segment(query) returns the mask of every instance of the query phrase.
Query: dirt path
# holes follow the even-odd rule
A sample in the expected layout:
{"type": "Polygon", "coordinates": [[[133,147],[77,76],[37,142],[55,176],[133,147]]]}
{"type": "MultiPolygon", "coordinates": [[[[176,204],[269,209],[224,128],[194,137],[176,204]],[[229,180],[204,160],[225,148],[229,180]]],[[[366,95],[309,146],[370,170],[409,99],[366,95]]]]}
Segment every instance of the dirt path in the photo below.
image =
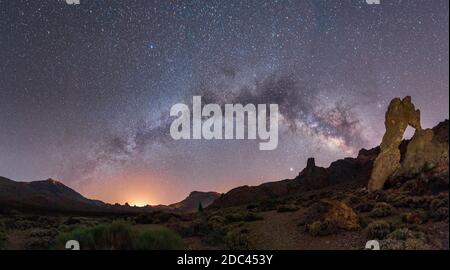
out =
{"type": "Polygon", "coordinates": [[[319,249],[323,250],[330,249],[363,249],[365,242],[361,237],[359,232],[341,232],[335,235],[320,237],[313,237],[303,231],[303,227],[298,225],[302,215],[301,211],[282,213],[277,213],[276,211],[264,212],[264,219],[250,224],[250,238],[256,249],[268,249],[279,250],[296,249],[294,250],[319,249]]]}

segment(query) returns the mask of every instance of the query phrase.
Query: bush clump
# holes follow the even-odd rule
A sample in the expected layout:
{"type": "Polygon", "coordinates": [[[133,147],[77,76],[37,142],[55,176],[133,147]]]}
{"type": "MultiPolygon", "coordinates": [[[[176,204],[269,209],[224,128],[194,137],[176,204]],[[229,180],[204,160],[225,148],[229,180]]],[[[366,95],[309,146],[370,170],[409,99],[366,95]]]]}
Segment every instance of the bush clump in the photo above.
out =
{"type": "Polygon", "coordinates": [[[449,217],[449,208],[447,207],[441,207],[439,208],[433,212],[431,214],[434,220],[438,221],[442,221],[444,220],[448,221],[449,217]]]}
{"type": "Polygon", "coordinates": [[[429,210],[431,211],[435,211],[440,208],[443,207],[449,207],[449,204],[448,197],[444,198],[437,198],[433,199],[430,203],[429,210]]]}
{"type": "Polygon", "coordinates": [[[225,245],[227,249],[232,250],[249,250],[251,249],[251,245],[248,236],[248,234],[242,231],[238,231],[234,230],[228,232],[225,237],[225,245]]]}
{"type": "Polygon", "coordinates": [[[334,224],[327,220],[323,220],[325,221],[316,221],[311,224],[307,226],[307,229],[312,236],[323,236],[330,235],[336,232],[336,228],[334,224]]]}
{"type": "Polygon", "coordinates": [[[370,223],[368,226],[368,232],[370,239],[383,239],[391,232],[391,228],[390,224],[384,221],[377,221],[370,223]]]}
{"type": "Polygon", "coordinates": [[[391,215],[393,211],[393,207],[390,204],[383,202],[376,204],[370,213],[370,216],[373,217],[385,217],[391,215]]]}
{"type": "Polygon", "coordinates": [[[226,234],[226,225],[228,221],[225,217],[218,215],[214,215],[210,217],[209,217],[206,223],[200,222],[200,226],[198,234],[205,237],[206,242],[210,244],[215,245],[222,244],[224,238],[226,234]]]}
{"type": "Polygon", "coordinates": [[[424,223],[427,219],[427,217],[426,212],[418,210],[420,211],[416,211],[405,213],[402,216],[402,221],[406,223],[413,224],[420,224],[424,223]]]}
{"type": "Polygon", "coordinates": [[[6,238],[5,234],[1,231],[0,232],[0,250],[4,248],[6,244],[6,238]]]}
{"type": "Polygon", "coordinates": [[[430,248],[424,241],[425,240],[414,238],[410,238],[412,239],[408,239],[404,242],[404,246],[405,250],[426,250],[430,248]]]}
{"type": "Polygon", "coordinates": [[[139,232],[137,237],[134,241],[134,249],[141,250],[179,250],[183,249],[183,245],[181,237],[172,231],[164,227],[154,227],[156,228],[147,229],[139,232]]]}
{"type": "Polygon", "coordinates": [[[388,235],[388,238],[399,240],[405,240],[413,237],[413,233],[407,228],[400,228],[395,230],[388,235]]]}
{"type": "Polygon", "coordinates": [[[404,250],[404,245],[403,241],[391,238],[387,238],[387,239],[381,241],[380,244],[382,250],[404,250]]]}
{"type": "Polygon", "coordinates": [[[180,237],[175,233],[164,227],[157,227],[138,230],[133,229],[130,224],[123,222],[113,222],[115,223],[98,225],[91,227],[83,227],[77,228],[70,232],[61,233],[58,237],[58,241],[57,248],[64,248],[65,243],[69,240],[77,240],[80,244],[80,248],[84,250],[124,250],[143,249],[148,250],[182,249],[182,242],[180,237]]]}

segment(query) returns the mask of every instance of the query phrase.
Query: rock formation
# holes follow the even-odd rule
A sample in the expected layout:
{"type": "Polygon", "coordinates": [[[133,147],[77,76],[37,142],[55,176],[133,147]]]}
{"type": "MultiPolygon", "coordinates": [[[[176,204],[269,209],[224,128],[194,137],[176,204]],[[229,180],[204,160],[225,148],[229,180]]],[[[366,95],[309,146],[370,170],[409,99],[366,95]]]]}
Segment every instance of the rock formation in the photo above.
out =
{"type": "Polygon", "coordinates": [[[309,189],[314,189],[323,187],[329,185],[330,178],[329,180],[329,174],[325,168],[321,167],[317,167],[315,164],[315,159],[313,158],[308,158],[306,168],[299,174],[298,178],[302,179],[305,186],[309,189]]]}
{"type": "Polygon", "coordinates": [[[375,161],[368,185],[370,191],[382,189],[386,181],[391,177],[417,174],[425,169],[430,169],[442,163],[448,163],[448,141],[439,140],[435,138],[433,129],[422,129],[420,122],[420,111],[415,109],[414,105],[411,101],[411,97],[407,96],[402,100],[396,98],[391,101],[385,116],[385,123],[386,131],[383,137],[380,147],[380,152],[375,161]],[[414,135],[410,141],[402,144],[402,140],[405,130],[409,125],[416,129],[414,135]]]}
{"type": "Polygon", "coordinates": [[[332,201],[330,204],[330,209],[325,215],[325,219],[331,222],[335,226],[340,229],[349,230],[355,230],[360,229],[360,223],[359,216],[355,213],[351,207],[340,201],[332,201]]]}
{"type": "Polygon", "coordinates": [[[445,141],[441,141],[433,129],[425,129],[421,130],[417,130],[407,146],[405,155],[402,159],[401,165],[397,171],[391,177],[402,176],[412,176],[421,172],[433,170],[442,166],[448,166],[449,159],[448,158],[448,139],[445,141]]]}
{"type": "Polygon", "coordinates": [[[332,162],[328,168],[325,168],[316,166],[314,158],[310,158],[308,159],[306,168],[300,172],[296,178],[301,184],[304,189],[309,190],[323,188],[327,186],[351,181],[364,182],[369,178],[373,162],[379,150],[375,148],[370,150],[361,149],[357,158],[345,158],[332,162]]]}

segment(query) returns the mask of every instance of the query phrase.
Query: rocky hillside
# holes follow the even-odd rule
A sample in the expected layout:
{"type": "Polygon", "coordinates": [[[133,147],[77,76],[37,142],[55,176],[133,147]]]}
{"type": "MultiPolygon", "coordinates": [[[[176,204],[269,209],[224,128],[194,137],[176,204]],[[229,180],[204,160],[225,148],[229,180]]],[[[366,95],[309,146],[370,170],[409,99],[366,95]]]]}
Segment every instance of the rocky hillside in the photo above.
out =
{"type": "Polygon", "coordinates": [[[193,212],[197,212],[201,204],[201,208],[209,206],[214,200],[216,200],[219,196],[220,198],[220,194],[216,192],[206,192],[194,191],[190,193],[188,197],[181,201],[177,203],[169,205],[169,208],[174,210],[188,213],[193,212]]]}
{"type": "MultiPolygon", "coordinates": [[[[257,186],[243,186],[233,189],[219,197],[210,207],[217,208],[235,206],[263,201],[272,198],[296,194],[309,190],[315,190],[342,183],[356,183],[363,187],[367,185],[372,172],[372,168],[375,160],[380,152],[380,146],[369,150],[361,149],[356,158],[346,158],[335,161],[327,168],[320,167],[316,166],[314,158],[309,158],[306,166],[295,179],[289,179],[276,182],[267,183],[257,186]]],[[[447,150],[447,160],[448,158],[448,143],[449,121],[445,120],[430,130],[434,135],[433,139],[442,143],[447,150]]],[[[411,140],[403,140],[398,147],[400,154],[400,160],[403,161],[408,157],[407,150],[411,140]]],[[[448,162],[432,168],[427,169],[448,171],[448,162]]],[[[422,171],[416,171],[416,175],[422,171]]],[[[426,152],[426,149],[421,150],[426,152]]]]}
{"type": "Polygon", "coordinates": [[[6,178],[0,177],[0,205],[4,208],[9,208],[25,210],[67,211],[99,211],[105,208],[106,206],[102,201],[92,200],[86,198],[72,189],[57,181],[52,179],[30,182],[17,182],[6,178]]]}

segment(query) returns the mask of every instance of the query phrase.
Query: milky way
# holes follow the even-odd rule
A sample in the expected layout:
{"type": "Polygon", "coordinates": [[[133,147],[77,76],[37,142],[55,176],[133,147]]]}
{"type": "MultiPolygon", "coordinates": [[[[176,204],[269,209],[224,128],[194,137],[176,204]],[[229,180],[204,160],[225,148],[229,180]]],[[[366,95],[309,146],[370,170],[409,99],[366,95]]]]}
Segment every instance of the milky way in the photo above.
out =
{"type": "Polygon", "coordinates": [[[44,1],[0,0],[0,175],[22,181],[56,178],[87,196],[111,202],[170,203],[181,199],[193,190],[211,190],[223,192],[239,185],[248,185],[294,177],[305,165],[307,157],[315,157],[318,164],[324,166],[336,159],[357,154],[358,149],[373,147],[379,143],[384,130],[384,112],[392,97],[411,95],[414,103],[421,109],[423,126],[429,128],[449,116],[449,55],[449,4],[447,0],[401,0],[381,1],[381,5],[367,5],[363,0],[345,1],[261,1],[143,1],[97,1],[81,0],[79,5],[69,5],[62,1],[44,1]],[[279,147],[272,151],[259,151],[256,141],[243,140],[219,141],[174,141],[169,134],[171,106],[176,103],[189,103],[193,95],[202,95],[204,103],[277,103],[281,114],[279,147]]]}

